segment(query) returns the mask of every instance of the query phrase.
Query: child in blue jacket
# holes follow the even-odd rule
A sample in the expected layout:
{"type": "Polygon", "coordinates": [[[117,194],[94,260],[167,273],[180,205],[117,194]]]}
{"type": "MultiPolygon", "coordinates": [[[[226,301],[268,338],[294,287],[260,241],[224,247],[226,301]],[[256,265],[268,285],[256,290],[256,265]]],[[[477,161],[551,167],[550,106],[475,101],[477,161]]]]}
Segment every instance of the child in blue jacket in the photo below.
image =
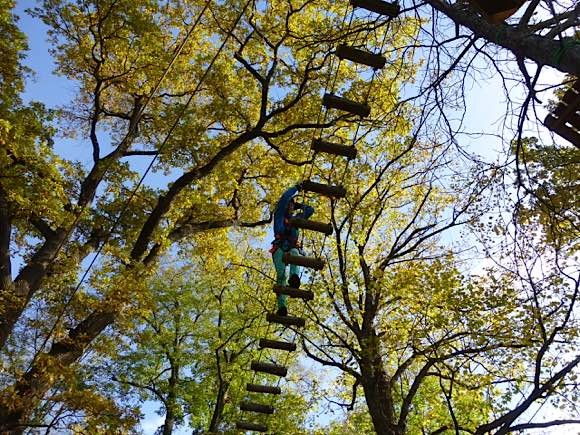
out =
{"type": "MultiPolygon", "coordinates": [[[[283,256],[286,251],[293,255],[301,255],[299,243],[299,232],[297,228],[289,225],[289,219],[293,217],[307,219],[314,213],[314,208],[310,206],[301,204],[294,201],[294,197],[301,189],[301,185],[297,184],[286,191],[281,197],[277,204],[274,214],[273,222],[275,239],[272,243],[271,253],[276,271],[276,281],[278,285],[285,286],[287,285],[296,289],[300,287],[299,266],[290,264],[289,279],[286,272],[286,265],[283,261],[283,256]],[[300,213],[294,214],[294,210],[301,210],[300,213]]],[[[277,315],[287,316],[287,295],[279,294],[277,301],[277,315]]]]}

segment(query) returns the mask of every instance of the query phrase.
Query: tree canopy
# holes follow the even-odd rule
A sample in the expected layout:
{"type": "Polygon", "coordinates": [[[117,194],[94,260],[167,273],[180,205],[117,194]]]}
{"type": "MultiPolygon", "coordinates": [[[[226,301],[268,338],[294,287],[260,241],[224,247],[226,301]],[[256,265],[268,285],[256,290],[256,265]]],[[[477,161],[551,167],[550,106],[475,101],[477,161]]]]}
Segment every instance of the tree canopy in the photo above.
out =
{"type": "Polygon", "coordinates": [[[225,1],[40,0],[25,13],[46,31],[55,73],[74,85],[74,97],[55,108],[21,97],[31,72],[26,65],[27,30],[20,29],[13,0],[0,0],[0,346],[0,431],[17,434],[34,430],[102,433],[138,431],[146,403],[153,403],[164,421],[158,430],[166,435],[187,424],[195,433],[233,433],[247,382],[271,383],[273,378],[252,376],[251,361],[284,362],[290,369],[281,395],[268,400],[277,410],[273,419],[257,418],[279,433],[505,433],[580,422],[577,406],[578,338],[578,178],[579,148],[549,134],[541,124],[553,94],[557,100],[579,74],[578,5],[570,1],[528,1],[507,21],[493,24],[470,2],[402,0],[395,18],[327,0],[225,1]],[[329,200],[306,192],[300,196],[317,209],[313,220],[330,223],[334,233],[325,236],[303,230],[302,244],[309,255],[326,259],[324,270],[303,275],[304,287],[316,295],[312,302],[291,301],[290,311],[307,319],[305,329],[272,328],[263,315],[274,308],[274,273],[267,249],[274,205],[285,189],[304,179],[346,187],[346,198],[329,200]],[[505,116],[498,127],[471,124],[470,90],[479,82],[503,88],[505,116]],[[334,94],[370,106],[368,118],[322,108],[323,94],[334,94]],[[385,67],[377,69],[338,58],[337,47],[342,44],[384,56],[385,67]],[[349,160],[310,151],[313,138],[356,147],[357,156],[349,160]],[[297,342],[299,352],[259,351],[257,340],[277,336],[297,342]],[[495,140],[497,151],[492,157],[472,148],[474,134],[495,140]],[[82,143],[87,155],[76,161],[66,151],[72,137],[82,143]],[[539,410],[547,408],[565,417],[545,418],[539,410]]]}

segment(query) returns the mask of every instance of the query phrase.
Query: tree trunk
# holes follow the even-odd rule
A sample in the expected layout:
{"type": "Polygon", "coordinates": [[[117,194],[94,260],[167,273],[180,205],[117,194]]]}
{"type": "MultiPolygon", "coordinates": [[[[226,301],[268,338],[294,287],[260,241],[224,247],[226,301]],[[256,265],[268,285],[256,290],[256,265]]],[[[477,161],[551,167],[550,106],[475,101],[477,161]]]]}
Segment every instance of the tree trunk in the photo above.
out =
{"type": "Polygon", "coordinates": [[[518,58],[525,58],[533,61],[540,65],[548,65],[562,72],[571,74],[575,76],[580,76],[580,45],[572,38],[564,38],[560,41],[537,35],[531,33],[524,28],[520,30],[503,24],[491,24],[471,11],[452,6],[440,0],[426,0],[433,8],[443,13],[456,23],[469,28],[477,37],[481,37],[510,51],[518,58]]]}
{"type": "Polygon", "coordinates": [[[12,269],[11,264],[10,247],[12,224],[12,217],[8,209],[8,204],[5,198],[3,190],[0,189],[0,289],[7,287],[11,284],[11,273],[12,269]]]}
{"type": "MultiPolygon", "coordinates": [[[[0,316],[0,349],[3,348],[15,325],[35,293],[40,287],[49,267],[63,248],[73,232],[74,228],[60,227],[56,230],[44,235],[45,241],[36,251],[30,260],[17,276],[11,289],[7,289],[3,284],[0,290],[0,297],[12,302],[4,307],[0,316]]],[[[111,161],[117,161],[131,145],[135,137],[136,125],[140,118],[141,107],[137,101],[131,116],[131,124],[127,135],[114,151],[96,162],[90,172],[82,183],[78,201],[76,205],[78,210],[82,210],[93,201],[98,187],[111,161]]]]}
{"type": "Polygon", "coordinates": [[[172,433],[175,421],[175,415],[171,407],[168,407],[167,410],[165,419],[163,427],[163,435],[171,435],[172,433]]]}
{"type": "Polygon", "coordinates": [[[402,435],[395,421],[393,405],[390,386],[383,372],[376,373],[375,369],[369,368],[362,368],[362,375],[363,379],[362,384],[366,401],[376,433],[380,435],[402,435]]]}
{"type": "Polygon", "coordinates": [[[53,237],[48,239],[32,258],[28,264],[22,269],[14,281],[14,285],[0,289],[0,295],[6,301],[0,316],[0,349],[3,348],[15,325],[22,313],[34,294],[39,289],[42,280],[46,274],[47,268],[66,237],[66,233],[63,231],[57,234],[53,237]]]}
{"type": "MultiPolygon", "coordinates": [[[[11,430],[27,421],[28,416],[36,407],[44,395],[59,379],[59,374],[51,372],[49,377],[40,362],[49,359],[58,359],[58,365],[67,366],[77,361],[87,347],[105,328],[113,323],[122,306],[117,305],[109,312],[95,311],[82,321],[71,332],[67,338],[55,343],[47,354],[42,355],[29,371],[16,383],[0,392],[0,433],[11,430]],[[19,400],[15,402],[9,399],[15,391],[19,400]]],[[[200,168],[196,168],[184,174],[173,183],[166,194],[160,197],[155,208],[142,228],[131,254],[133,260],[141,259],[147,251],[151,236],[178,193],[194,181],[206,177],[226,157],[233,153],[243,145],[258,137],[267,119],[261,118],[253,129],[242,134],[223,148],[206,164],[200,168]]],[[[57,233],[48,239],[32,258],[28,265],[24,267],[15,281],[17,285],[21,280],[25,282],[26,294],[18,299],[18,305],[0,317],[0,350],[23,311],[35,292],[39,287],[53,258],[61,248],[61,242],[65,242],[69,233],[61,229],[57,233]]],[[[115,151],[100,160],[84,180],[78,206],[83,206],[92,201],[95,192],[102,178],[106,161],[117,160],[130,144],[130,140],[125,140],[115,151]]],[[[155,258],[147,257],[151,263],[155,258]]]]}
{"type": "Polygon", "coordinates": [[[395,416],[395,409],[392,394],[392,386],[388,377],[384,370],[377,337],[372,331],[369,336],[360,340],[363,359],[360,364],[362,378],[361,382],[365,396],[366,401],[376,433],[380,435],[402,435],[403,432],[397,423],[395,416]]]}
{"type": "Polygon", "coordinates": [[[166,414],[164,423],[163,428],[163,435],[171,435],[174,427],[175,421],[177,401],[177,386],[179,378],[179,367],[174,364],[174,361],[170,360],[171,368],[171,375],[169,381],[169,386],[168,393],[166,414]]]}
{"type": "Polygon", "coordinates": [[[229,382],[225,381],[220,381],[219,387],[213,414],[208,430],[209,433],[218,433],[218,428],[222,418],[227,394],[229,387],[229,382]]]}
{"type": "Polygon", "coordinates": [[[49,389],[61,378],[63,374],[59,367],[66,367],[78,360],[92,340],[98,336],[103,330],[115,320],[116,314],[109,312],[96,312],[90,315],[75,328],[70,331],[68,337],[53,344],[49,352],[38,357],[28,372],[14,385],[5,389],[0,396],[0,433],[21,433],[27,421],[29,416],[49,389]]]}

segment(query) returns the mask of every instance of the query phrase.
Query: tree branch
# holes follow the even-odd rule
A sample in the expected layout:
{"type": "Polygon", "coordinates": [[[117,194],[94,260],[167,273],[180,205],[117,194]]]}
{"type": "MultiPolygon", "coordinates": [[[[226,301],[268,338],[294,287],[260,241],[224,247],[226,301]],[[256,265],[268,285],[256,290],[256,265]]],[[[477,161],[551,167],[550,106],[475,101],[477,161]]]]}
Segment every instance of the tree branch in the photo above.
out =
{"type": "Polygon", "coordinates": [[[149,151],[143,150],[135,150],[133,151],[127,151],[123,153],[124,158],[125,157],[130,156],[156,156],[160,153],[156,150],[149,151]]]}
{"type": "Polygon", "coordinates": [[[572,424],[580,424],[580,420],[567,419],[569,420],[555,420],[539,423],[527,423],[516,425],[510,428],[510,432],[520,431],[521,430],[527,429],[542,428],[561,425],[572,424]]]}
{"type": "Polygon", "coordinates": [[[263,124],[261,120],[258,125],[253,129],[242,134],[218,151],[205,165],[196,167],[178,178],[171,186],[164,195],[160,196],[155,207],[144,224],[130,254],[132,259],[137,260],[141,260],[146,251],[152,235],[164,215],[170,208],[177,195],[181,192],[194,181],[202,178],[209,174],[221,161],[233,153],[244,144],[259,136],[259,130],[263,124]]]}
{"type": "Polygon", "coordinates": [[[7,284],[12,283],[12,276],[10,248],[12,225],[12,217],[4,193],[3,189],[0,188],[0,288],[2,292],[6,290],[7,284]]]}
{"type": "Polygon", "coordinates": [[[498,428],[497,434],[504,434],[512,431],[511,424],[528,409],[531,404],[538,399],[555,385],[576,367],[580,362],[580,356],[578,356],[567,364],[560,370],[553,375],[538,388],[536,387],[530,392],[523,402],[510,411],[491,422],[478,427],[476,433],[479,434],[483,434],[498,428]]]}
{"type": "Polygon", "coordinates": [[[580,76],[580,45],[572,38],[564,38],[561,42],[541,36],[530,34],[522,30],[502,24],[495,25],[491,24],[468,9],[461,9],[450,5],[441,0],[426,0],[433,8],[443,13],[455,22],[469,28],[474,34],[511,51],[517,57],[523,57],[531,60],[540,65],[548,65],[562,72],[569,73],[576,76],[580,76]],[[561,53],[561,56],[555,56],[555,53],[561,53]]]}

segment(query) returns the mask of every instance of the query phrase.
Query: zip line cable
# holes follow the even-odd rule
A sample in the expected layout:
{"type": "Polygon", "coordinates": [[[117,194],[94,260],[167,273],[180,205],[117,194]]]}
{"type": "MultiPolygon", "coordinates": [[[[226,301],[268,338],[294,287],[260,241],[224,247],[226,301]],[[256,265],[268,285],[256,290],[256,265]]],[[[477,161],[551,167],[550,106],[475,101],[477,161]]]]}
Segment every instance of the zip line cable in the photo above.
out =
{"type": "MultiPolygon", "coordinates": [[[[120,213],[110,229],[107,237],[100,245],[90,263],[60,312],[54,324],[28,367],[27,372],[31,368],[37,358],[39,353],[43,350],[69,305],[80,288],[103,249],[112,233],[119,223],[133,198],[135,197],[138,190],[171,136],[194,97],[197,93],[229,39],[237,27],[239,22],[252,0],[248,0],[245,5],[242,11],[237,17],[232,27],[200,79],[197,85],[182,108],[160,146],[157,153],[152,159],[146,170],[126,201],[120,213]]],[[[180,48],[175,54],[180,53],[185,43],[185,39],[180,48]]],[[[187,33],[187,39],[192,34],[193,28],[187,33]]],[[[193,25],[196,26],[202,16],[200,16],[193,25]]],[[[208,0],[204,9],[209,5],[210,0],[208,0]]],[[[175,56],[172,62],[174,62],[175,56]]]]}
{"type": "MultiPolygon", "coordinates": [[[[174,51],[171,59],[145,100],[143,104],[139,109],[135,122],[129,124],[129,130],[120,143],[124,142],[136,132],[137,126],[144,113],[145,110],[173,66],[193,32],[199,23],[209,5],[212,0],[206,0],[204,6],[198,16],[192,24],[181,42],[174,51]]],[[[78,289],[88,274],[85,271],[78,285],[76,286],[68,300],[64,302],[64,307],[57,317],[53,325],[39,349],[35,353],[33,358],[28,366],[27,371],[30,369],[37,359],[39,353],[42,352],[48,341],[52,335],[78,289]]],[[[89,203],[89,201],[80,208],[72,223],[59,243],[55,251],[50,258],[46,267],[47,271],[52,266],[63,246],[68,240],[89,203]]],[[[112,166],[115,160],[109,158],[100,178],[102,179],[112,166]]],[[[110,228],[109,233],[105,239],[105,243],[120,220],[118,218],[110,228]]],[[[102,250],[102,244],[88,267],[90,268],[94,264],[94,260],[102,250]]]]}
{"type": "MultiPolygon", "coordinates": [[[[138,124],[142,117],[147,106],[159,88],[174,64],[205,12],[212,0],[207,0],[199,15],[193,23],[182,41],[174,51],[174,53],[169,63],[146,98],[143,104],[139,109],[137,113],[136,121],[129,124],[129,130],[120,142],[122,143],[135,134],[138,124]]],[[[61,249],[69,238],[76,226],[79,220],[89,203],[88,202],[81,207],[76,215],[72,223],[59,243],[55,251],[49,259],[46,270],[53,264],[61,249]]],[[[116,159],[108,159],[101,176],[102,179],[114,163],[116,159]]]]}

